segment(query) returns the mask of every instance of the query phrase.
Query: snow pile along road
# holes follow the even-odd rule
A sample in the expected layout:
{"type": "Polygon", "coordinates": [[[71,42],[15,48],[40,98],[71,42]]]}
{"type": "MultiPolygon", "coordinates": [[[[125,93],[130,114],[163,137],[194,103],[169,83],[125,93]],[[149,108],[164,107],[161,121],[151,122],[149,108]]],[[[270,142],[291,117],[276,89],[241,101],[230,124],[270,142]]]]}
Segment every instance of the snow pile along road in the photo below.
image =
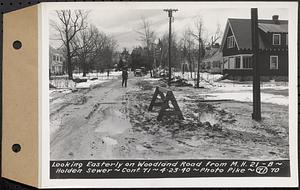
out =
{"type": "Polygon", "coordinates": [[[77,79],[86,79],[86,82],[79,82],[77,83],[72,80],[69,80],[67,75],[57,76],[52,76],[50,79],[50,84],[56,88],[60,89],[64,89],[69,88],[67,89],[82,88],[89,88],[94,86],[105,82],[110,80],[117,79],[122,73],[118,71],[119,72],[110,72],[108,77],[107,74],[108,73],[92,73],[86,74],[88,75],[84,77],[83,78],[82,73],[73,74],[73,78],[76,80],[77,79]]]}
{"type": "Polygon", "coordinates": [[[75,85],[75,88],[79,89],[80,88],[90,88],[96,85],[106,82],[108,80],[103,80],[99,79],[101,80],[97,79],[99,80],[87,80],[87,82],[82,82],[75,85]]]}
{"type": "MultiPolygon", "coordinates": [[[[252,102],[253,100],[253,96],[252,92],[232,92],[228,93],[217,93],[205,94],[205,100],[231,100],[243,102],[252,102]]],[[[280,95],[277,95],[265,93],[261,93],[261,102],[266,103],[270,103],[275,104],[288,106],[289,102],[288,97],[280,95]]]]}

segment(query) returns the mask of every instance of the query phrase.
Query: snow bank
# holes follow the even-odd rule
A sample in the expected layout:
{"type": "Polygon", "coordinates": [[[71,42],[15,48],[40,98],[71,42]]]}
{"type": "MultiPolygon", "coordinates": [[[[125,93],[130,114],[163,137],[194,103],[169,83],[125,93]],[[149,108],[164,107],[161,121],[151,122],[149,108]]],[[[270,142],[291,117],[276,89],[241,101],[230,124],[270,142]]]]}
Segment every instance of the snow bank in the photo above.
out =
{"type": "MultiPolygon", "coordinates": [[[[249,83],[250,84],[242,84],[231,81],[232,82],[226,81],[227,82],[221,81],[223,82],[217,82],[213,84],[215,85],[214,89],[218,91],[239,91],[252,91],[252,87],[253,85],[249,83]]],[[[288,84],[286,83],[278,82],[272,83],[274,82],[265,82],[260,84],[261,88],[261,89],[265,89],[280,90],[288,90],[288,84]]]]}
{"type": "MultiPolygon", "coordinates": [[[[232,92],[228,93],[217,93],[205,94],[205,99],[208,100],[232,100],[244,102],[251,102],[253,101],[252,92],[232,92]]],[[[289,102],[289,100],[288,96],[277,95],[266,93],[261,93],[261,102],[266,103],[270,103],[275,104],[288,106],[289,102]]]]}
{"type": "MultiPolygon", "coordinates": [[[[211,88],[216,89],[220,91],[239,91],[244,90],[242,91],[252,90],[252,82],[250,81],[240,82],[232,80],[227,79],[219,81],[223,76],[224,75],[218,74],[213,74],[205,72],[204,73],[200,73],[200,86],[204,87],[205,88],[211,88]]],[[[283,90],[288,90],[288,82],[279,82],[272,81],[268,82],[262,82],[261,85],[261,89],[283,90]]],[[[196,82],[196,73],[193,73],[194,78],[191,78],[189,72],[185,72],[183,75],[181,72],[173,72],[173,76],[179,76],[189,81],[187,82],[194,85],[196,82]]]]}
{"type": "Polygon", "coordinates": [[[162,79],[160,78],[145,78],[141,80],[148,81],[157,81],[162,79]]]}
{"type": "Polygon", "coordinates": [[[79,89],[80,88],[89,88],[96,85],[103,83],[108,80],[103,80],[99,79],[101,80],[97,79],[99,80],[87,80],[87,82],[83,82],[76,84],[76,85],[75,87],[79,89]]]}
{"type": "Polygon", "coordinates": [[[49,80],[50,84],[54,86],[58,89],[66,89],[75,88],[76,83],[71,80],[70,80],[66,78],[58,77],[60,78],[56,78],[49,80]]]}
{"type": "MultiPolygon", "coordinates": [[[[213,74],[205,72],[203,74],[201,71],[200,75],[200,79],[204,80],[208,82],[213,82],[217,81],[223,77],[223,75],[219,74],[213,74]]],[[[173,76],[179,76],[183,78],[188,80],[192,80],[193,82],[193,78],[191,78],[190,72],[185,72],[183,75],[182,72],[173,72],[173,76]]],[[[196,78],[196,73],[193,73],[194,78],[196,78]]]]}
{"type": "Polygon", "coordinates": [[[65,89],[84,88],[89,88],[95,85],[100,84],[106,81],[118,78],[122,73],[120,72],[110,72],[110,74],[111,75],[107,76],[107,73],[91,73],[86,76],[87,77],[82,77],[82,73],[78,73],[73,75],[74,79],[78,78],[83,79],[87,79],[87,82],[75,83],[74,81],[70,80],[69,80],[67,76],[59,76],[51,78],[49,82],[52,85],[59,89],[65,89]],[[95,78],[94,79],[96,78],[96,80],[89,80],[91,79],[95,78]]]}
{"type": "Polygon", "coordinates": [[[107,77],[107,72],[99,73],[88,73],[86,76],[86,77],[81,76],[84,74],[82,73],[74,73],[73,76],[75,78],[85,79],[96,78],[114,78],[119,76],[123,73],[120,71],[112,71],[114,72],[109,72],[109,77],[107,77]]]}

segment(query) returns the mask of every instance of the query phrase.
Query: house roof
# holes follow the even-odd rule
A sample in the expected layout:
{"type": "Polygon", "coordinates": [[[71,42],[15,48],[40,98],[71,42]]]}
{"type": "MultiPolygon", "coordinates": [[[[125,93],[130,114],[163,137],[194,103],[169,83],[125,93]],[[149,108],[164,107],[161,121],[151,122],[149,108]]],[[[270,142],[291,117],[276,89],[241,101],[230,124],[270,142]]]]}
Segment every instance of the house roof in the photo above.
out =
{"type": "Polygon", "coordinates": [[[267,33],[267,32],[280,33],[288,33],[288,24],[278,24],[262,23],[258,23],[258,27],[262,30],[267,33]]]}
{"type": "MultiPolygon", "coordinates": [[[[226,27],[224,35],[222,42],[222,48],[223,48],[225,41],[226,35],[228,31],[229,27],[232,31],[235,38],[236,42],[239,49],[251,49],[252,45],[251,34],[251,19],[241,19],[229,18],[226,27]]],[[[283,33],[287,33],[288,31],[288,21],[286,20],[280,20],[276,23],[272,20],[258,20],[258,26],[261,31],[266,33],[268,32],[283,33]]],[[[269,46],[267,42],[262,38],[261,34],[259,34],[259,48],[263,49],[268,47],[269,46]]]]}
{"type": "Polygon", "coordinates": [[[208,62],[221,61],[223,57],[222,58],[222,53],[220,49],[218,49],[214,54],[207,58],[202,61],[204,62],[208,62]]]}
{"type": "Polygon", "coordinates": [[[210,57],[214,56],[215,53],[219,51],[219,48],[215,48],[211,47],[210,48],[205,50],[205,54],[204,59],[210,58],[210,57]]]}
{"type": "Polygon", "coordinates": [[[62,50],[60,49],[56,49],[51,46],[49,46],[49,51],[54,54],[62,54],[62,50]]]}

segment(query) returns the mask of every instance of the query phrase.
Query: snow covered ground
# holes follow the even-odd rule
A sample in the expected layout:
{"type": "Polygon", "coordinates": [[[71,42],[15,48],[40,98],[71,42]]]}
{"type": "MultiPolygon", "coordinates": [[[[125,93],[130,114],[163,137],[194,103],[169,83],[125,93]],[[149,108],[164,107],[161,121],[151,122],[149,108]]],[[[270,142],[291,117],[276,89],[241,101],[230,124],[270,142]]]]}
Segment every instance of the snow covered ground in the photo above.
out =
{"type": "Polygon", "coordinates": [[[90,88],[92,87],[108,81],[111,80],[118,78],[122,73],[120,72],[110,72],[108,77],[106,73],[88,73],[86,77],[82,77],[82,73],[73,74],[73,78],[87,79],[87,81],[85,82],[75,83],[74,81],[70,80],[69,80],[67,75],[62,76],[52,77],[50,80],[50,84],[57,88],[50,88],[49,95],[50,93],[50,99],[54,98],[53,97],[53,94],[58,93],[69,93],[73,91],[71,90],[77,89],[81,89],[90,88]]]}
{"type": "Polygon", "coordinates": [[[111,71],[113,72],[109,72],[109,77],[107,76],[107,72],[99,73],[88,73],[85,77],[81,76],[84,74],[80,73],[74,73],[73,76],[74,78],[89,79],[93,78],[108,79],[113,79],[121,75],[123,73],[120,71],[111,71]]]}
{"type": "Polygon", "coordinates": [[[251,117],[252,110],[251,99],[251,83],[243,84],[231,81],[221,81],[203,88],[183,87],[171,86],[173,92],[185,119],[181,121],[176,117],[165,116],[161,122],[156,119],[159,112],[159,107],[155,107],[152,112],[147,110],[151,101],[155,87],[164,83],[158,79],[153,79],[148,76],[136,77],[130,74],[127,88],[121,86],[121,80],[115,79],[104,83],[99,87],[71,91],[51,91],[59,96],[50,100],[50,122],[51,140],[50,144],[51,152],[50,158],[54,160],[65,159],[171,159],[251,159],[255,160],[266,159],[288,159],[289,155],[288,148],[289,144],[288,137],[288,108],[285,103],[276,104],[274,97],[279,95],[288,100],[288,88],[283,84],[264,84],[263,93],[272,95],[273,100],[268,100],[269,97],[261,96],[264,102],[272,102],[262,106],[262,122],[254,122],[251,117]],[[205,102],[205,99],[214,97],[212,95],[222,99],[231,99],[233,96],[236,101],[213,101],[205,102]]]}
{"type": "MultiPolygon", "coordinates": [[[[216,83],[217,86],[212,88],[212,93],[205,94],[207,100],[226,99],[244,102],[252,102],[253,100],[252,84],[237,84],[237,83],[233,81],[227,82],[223,82],[221,81],[216,83]]],[[[288,84],[284,82],[265,82],[261,84],[261,101],[264,103],[270,103],[287,106],[289,104],[288,89],[288,84]]]]}
{"type": "MultiPolygon", "coordinates": [[[[214,93],[206,94],[204,95],[206,100],[233,100],[243,102],[253,102],[253,96],[252,92],[225,92],[221,93],[214,93]]],[[[266,103],[270,103],[275,104],[288,106],[289,102],[288,98],[287,96],[270,94],[268,93],[261,93],[261,102],[266,103]]]]}
{"type": "Polygon", "coordinates": [[[120,71],[117,72],[113,71],[115,72],[110,72],[108,77],[107,73],[88,73],[87,76],[83,77],[82,75],[84,74],[80,73],[74,73],[73,76],[74,79],[87,79],[87,82],[82,82],[77,84],[71,80],[68,80],[68,76],[67,75],[57,76],[52,76],[50,80],[50,84],[51,84],[57,88],[88,88],[96,84],[102,83],[108,80],[116,79],[117,78],[122,74],[120,71]]]}
{"type": "MultiPolygon", "coordinates": [[[[199,77],[203,80],[200,80],[200,86],[211,90],[210,94],[205,92],[198,95],[204,96],[205,100],[232,100],[244,102],[253,102],[252,93],[252,86],[253,86],[251,81],[240,82],[226,79],[220,81],[223,75],[219,74],[201,73],[199,77]]],[[[288,82],[279,82],[272,81],[268,82],[261,82],[261,101],[264,103],[271,103],[281,105],[288,106],[289,102],[288,95],[288,82]],[[263,92],[267,91],[268,93],[263,92]]],[[[178,76],[183,77],[189,81],[189,83],[194,84],[194,80],[190,77],[190,73],[183,74],[180,72],[175,72],[173,76],[178,76]]]]}
{"type": "MultiPolygon", "coordinates": [[[[213,83],[219,80],[224,76],[220,74],[213,74],[205,72],[204,73],[200,73],[200,81],[205,81],[205,83],[213,83]]],[[[195,82],[196,77],[197,79],[196,73],[193,73],[193,78],[192,78],[190,73],[189,72],[185,72],[183,75],[182,72],[175,72],[174,71],[173,76],[179,76],[189,81],[189,83],[194,84],[195,82]]]]}
{"type": "Polygon", "coordinates": [[[88,78],[87,82],[82,82],[75,85],[75,88],[79,89],[80,88],[91,88],[93,86],[106,82],[107,80],[111,80],[107,78],[108,79],[104,79],[90,80],[88,78]]]}

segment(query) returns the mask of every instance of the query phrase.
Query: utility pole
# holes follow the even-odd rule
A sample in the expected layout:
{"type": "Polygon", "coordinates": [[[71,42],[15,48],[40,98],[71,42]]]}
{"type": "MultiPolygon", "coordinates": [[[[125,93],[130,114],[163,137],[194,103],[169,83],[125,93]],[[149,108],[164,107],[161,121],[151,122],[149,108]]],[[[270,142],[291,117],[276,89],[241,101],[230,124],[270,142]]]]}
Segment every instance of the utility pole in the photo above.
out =
{"type": "Polygon", "coordinates": [[[172,85],[171,84],[171,29],[172,15],[173,11],[175,12],[179,10],[177,9],[166,9],[162,10],[168,12],[169,22],[169,75],[168,86],[172,85]]]}
{"type": "Polygon", "coordinates": [[[261,120],[261,102],[260,85],[260,81],[259,62],[259,50],[258,31],[258,13],[257,8],[251,8],[251,28],[252,34],[251,32],[252,40],[252,48],[253,54],[252,58],[253,68],[253,108],[252,119],[259,121],[261,120]]]}
{"type": "Polygon", "coordinates": [[[199,36],[198,40],[199,40],[198,44],[199,42],[198,46],[199,50],[198,51],[198,57],[197,72],[197,79],[196,88],[199,88],[200,76],[200,69],[201,55],[201,32],[199,32],[199,36]]]}

